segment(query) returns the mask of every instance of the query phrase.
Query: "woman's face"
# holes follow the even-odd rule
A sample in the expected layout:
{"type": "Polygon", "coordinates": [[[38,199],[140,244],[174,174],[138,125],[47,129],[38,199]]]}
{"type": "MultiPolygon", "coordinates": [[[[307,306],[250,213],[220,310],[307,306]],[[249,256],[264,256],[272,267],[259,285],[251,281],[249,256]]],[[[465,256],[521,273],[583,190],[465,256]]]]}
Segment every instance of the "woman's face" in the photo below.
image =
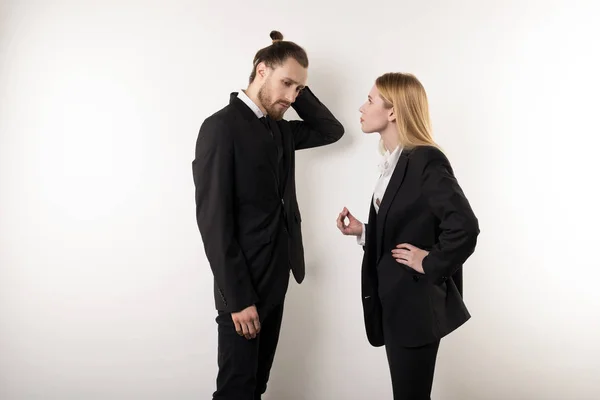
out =
{"type": "Polygon", "coordinates": [[[364,133],[383,132],[393,120],[393,108],[387,108],[375,84],[369,93],[367,101],[359,108],[361,115],[360,121],[361,123],[361,128],[364,133]]]}

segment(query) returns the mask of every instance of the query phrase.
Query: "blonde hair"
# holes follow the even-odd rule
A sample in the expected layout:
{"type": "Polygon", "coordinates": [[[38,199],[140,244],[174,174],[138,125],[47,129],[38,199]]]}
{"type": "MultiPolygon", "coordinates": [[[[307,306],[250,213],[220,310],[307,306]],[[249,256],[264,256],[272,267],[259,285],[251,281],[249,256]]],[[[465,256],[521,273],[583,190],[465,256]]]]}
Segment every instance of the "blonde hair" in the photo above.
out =
{"type": "MultiPolygon", "coordinates": [[[[386,73],[377,78],[375,84],[387,108],[393,108],[395,114],[400,146],[404,149],[409,150],[418,146],[431,146],[439,148],[433,139],[432,134],[428,103],[426,92],[422,84],[414,75],[405,73],[386,73]]],[[[381,140],[380,145],[380,151],[384,148],[381,140]]]]}

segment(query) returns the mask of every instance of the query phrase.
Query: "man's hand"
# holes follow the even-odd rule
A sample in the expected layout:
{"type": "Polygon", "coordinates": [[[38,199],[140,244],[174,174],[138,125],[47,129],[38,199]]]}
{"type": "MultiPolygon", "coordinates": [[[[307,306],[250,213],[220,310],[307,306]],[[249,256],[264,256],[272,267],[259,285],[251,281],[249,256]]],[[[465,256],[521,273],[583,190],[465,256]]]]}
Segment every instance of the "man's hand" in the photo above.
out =
{"type": "Polygon", "coordinates": [[[424,258],[429,254],[429,252],[418,248],[412,245],[407,243],[403,243],[396,246],[396,248],[392,250],[392,255],[398,263],[404,264],[416,271],[422,274],[424,274],[422,263],[424,258]]]}
{"type": "Polygon", "coordinates": [[[235,326],[236,332],[241,336],[243,336],[247,339],[254,339],[260,331],[260,322],[257,310],[254,304],[241,311],[234,313],[230,313],[235,326]]]}
{"type": "Polygon", "coordinates": [[[363,224],[352,215],[346,207],[344,208],[337,218],[337,226],[340,231],[345,235],[350,235],[360,237],[362,234],[363,224]],[[345,224],[345,219],[348,218],[348,225],[345,224]]]}

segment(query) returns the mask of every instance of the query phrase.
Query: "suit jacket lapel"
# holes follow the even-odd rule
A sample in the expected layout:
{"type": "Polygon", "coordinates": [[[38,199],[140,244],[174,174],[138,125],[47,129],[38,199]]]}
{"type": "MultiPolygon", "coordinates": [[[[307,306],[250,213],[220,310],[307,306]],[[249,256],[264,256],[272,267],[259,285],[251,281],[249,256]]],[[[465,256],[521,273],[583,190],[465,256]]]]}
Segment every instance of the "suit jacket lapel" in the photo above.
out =
{"type": "Polygon", "coordinates": [[[277,176],[278,165],[277,162],[277,152],[276,145],[269,130],[246,104],[237,97],[238,92],[234,92],[230,94],[230,104],[238,110],[243,118],[249,125],[249,131],[250,131],[257,136],[257,140],[261,146],[267,149],[268,159],[274,174],[277,176]]]}
{"type": "Polygon", "coordinates": [[[274,129],[278,130],[279,137],[281,138],[282,144],[282,152],[283,174],[280,179],[285,183],[287,187],[287,179],[289,175],[291,165],[291,161],[290,154],[292,150],[292,136],[285,133],[281,128],[278,122],[274,122],[274,129]]]}
{"type": "MultiPolygon", "coordinates": [[[[272,135],[271,131],[262,121],[255,117],[255,121],[253,121],[253,126],[252,131],[258,134],[261,143],[267,148],[269,164],[270,164],[275,174],[278,175],[277,145],[273,136],[272,135]]],[[[272,124],[272,126],[276,124],[272,124]]]]}
{"type": "Polygon", "coordinates": [[[366,236],[365,237],[367,245],[366,247],[370,257],[372,260],[372,256],[380,254],[376,247],[371,245],[372,243],[377,244],[377,213],[373,204],[375,199],[373,195],[371,198],[369,214],[367,228],[366,236]]]}
{"type": "Polygon", "coordinates": [[[376,240],[377,246],[377,253],[376,262],[378,263],[382,255],[383,245],[383,237],[385,222],[389,210],[394,198],[404,179],[408,160],[408,152],[402,151],[388,185],[381,200],[379,211],[377,217],[377,224],[376,228],[377,232],[376,240]]]}

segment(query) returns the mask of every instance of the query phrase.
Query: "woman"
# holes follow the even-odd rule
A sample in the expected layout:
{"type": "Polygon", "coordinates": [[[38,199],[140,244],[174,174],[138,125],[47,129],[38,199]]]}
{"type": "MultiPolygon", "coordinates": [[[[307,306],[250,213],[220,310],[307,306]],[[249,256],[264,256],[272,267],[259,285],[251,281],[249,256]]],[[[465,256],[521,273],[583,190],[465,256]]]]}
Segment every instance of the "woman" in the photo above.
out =
{"type": "Polygon", "coordinates": [[[360,107],[362,131],[368,133],[379,132],[383,157],[380,164],[381,175],[376,184],[371,202],[368,224],[361,223],[345,207],[338,216],[337,226],[344,235],[354,235],[363,247],[362,282],[363,308],[368,341],[374,346],[385,345],[392,381],[394,400],[406,399],[417,400],[430,398],[436,360],[440,339],[466,322],[471,317],[462,299],[462,265],[474,251],[479,233],[478,221],[456,179],[448,160],[432,139],[426,93],[422,85],[412,74],[388,73],[378,78],[370,92],[366,103],[360,107]]]}

